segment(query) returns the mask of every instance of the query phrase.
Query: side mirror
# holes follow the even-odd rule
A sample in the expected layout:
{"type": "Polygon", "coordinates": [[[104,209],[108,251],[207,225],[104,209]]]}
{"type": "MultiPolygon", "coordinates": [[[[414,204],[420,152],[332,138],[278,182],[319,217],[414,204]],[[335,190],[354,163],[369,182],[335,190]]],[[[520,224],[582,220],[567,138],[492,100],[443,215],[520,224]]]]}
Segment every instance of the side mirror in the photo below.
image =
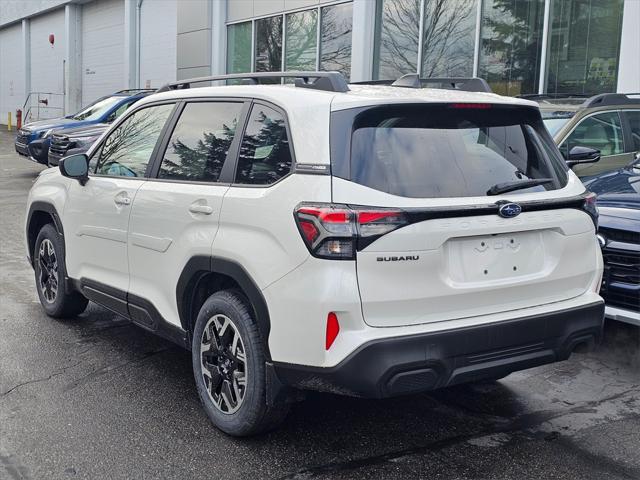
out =
{"type": "Polygon", "coordinates": [[[601,154],[599,150],[587,147],[581,146],[574,146],[570,151],[566,163],[570,168],[578,164],[584,164],[595,163],[599,161],[601,157],[601,154]]]}
{"type": "Polygon", "coordinates": [[[89,160],[86,154],[75,154],[61,159],[59,163],[59,167],[62,175],[69,178],[77,179],[81,185],[85,185],[88,179],[88,162],[89,160]]]}

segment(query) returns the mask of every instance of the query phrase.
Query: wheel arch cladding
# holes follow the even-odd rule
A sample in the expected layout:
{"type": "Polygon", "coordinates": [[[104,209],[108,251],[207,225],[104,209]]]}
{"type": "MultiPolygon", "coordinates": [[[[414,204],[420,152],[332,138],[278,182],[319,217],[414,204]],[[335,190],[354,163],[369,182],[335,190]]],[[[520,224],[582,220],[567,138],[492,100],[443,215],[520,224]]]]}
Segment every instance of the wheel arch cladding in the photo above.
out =
{"type": "Polygon", "coordinates": [[[268,360],[270,357],[268,342],[270,327],[270,318],[266,302],[260,290],[245,269],[238,263],[224,258],[204,256],[195,256],[190,259],[185,266],[179,278],[176,289],[176,297],[181,326],[191,337],[197,314],[200,307],[206,298],[217,291],[227,289],[238,289],[247,298],[261,334],[268,360]],[[202,293],[206,293],[205,298],[198,298],[202,293]]]}
{"type": "MultiPolygon", "coordinates": [[[[64,239],[64,233],[62,223],[58,214],[55,208],[51,203],[37,201],[32,203],[29,209],[26,225],[26,234],[29,256],[29,263],[33,266],[35,243],[39,232],[43,226],[50,223],[53,224],[59,235],[64,239]]],[[[64,259],[64,248],[63,250],[63,261],[64,259]]]]}

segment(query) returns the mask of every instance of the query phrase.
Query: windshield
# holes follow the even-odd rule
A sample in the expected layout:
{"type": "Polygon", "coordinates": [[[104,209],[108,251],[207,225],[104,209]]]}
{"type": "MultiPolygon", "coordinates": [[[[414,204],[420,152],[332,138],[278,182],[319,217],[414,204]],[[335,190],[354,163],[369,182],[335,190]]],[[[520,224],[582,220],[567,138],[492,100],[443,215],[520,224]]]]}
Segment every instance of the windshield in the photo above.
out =
{"type": "Polygon", "coordinates": [[[558,131],[569,121],[571,117],[550,117],[548,118],[543,118],[544,125],[545,125],[551,135],[555,136],[558,131]]]}
{"type": "Polygon", "coordinates": [[[71,117],[75,120],[96,120],[102,117],[102,115],[124,98],[121,96],[113,96],[111,97],[103,98],[83,109],[71,117]]]}
{"type": "MultiPolygon", "coordinates": [[[[496,186],[514,182],[520,185],[510,195],[561,188],[567,181],[566,166],[534,109],[483,104],[479,108],[467,103],[430,106],[411,105],[370,108],[355,116],[351,130],[350,149],[350,163],[346,169],[343,165],[333,165],[334,174],[371,188],[395,195],[416,198],[429,198],[485,196],[496,186]],[[541,180],[532,183],[526,180],[541,180]]],[[[332,134],[344,129],[339,120],[332,128],[332,134]]],[[[335,150],[337,161],[345,155],[335,150]]]]}

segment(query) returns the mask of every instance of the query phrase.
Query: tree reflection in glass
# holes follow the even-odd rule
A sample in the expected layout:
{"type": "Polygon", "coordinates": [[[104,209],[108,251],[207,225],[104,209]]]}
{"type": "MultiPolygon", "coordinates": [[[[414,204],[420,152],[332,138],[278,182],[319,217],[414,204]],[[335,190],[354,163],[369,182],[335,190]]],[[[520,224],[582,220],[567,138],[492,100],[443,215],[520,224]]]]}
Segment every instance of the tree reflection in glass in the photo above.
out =
{"type": "Polygon", "coordinates": [[[160,178],[179,180],[214,182],[218,180],[236,129],[242,103],[204,102],[187,104],[173,132],[163,159],[159,174],[160,178]]]}
{"type": "Polygon", "coordinates": [[[270,108],[262,105],[254,105],[241,145],[235,183],[252,184],[272,184],[290,172],[292,161],[284,118],[281,114],[270,108]]]}
{"type": "MultiPolygon", "coordinates": [[[[129,117],[108,136],[99,153],[95,155],[97,159],[95,173],[103,175],[138,177],[144,176],[148,163],[160,133],[174,106],[173,104],[168,104],[141,109],[129,117]]],[[[91,161],[90,170],[93,165],[91,161]]]]}
{"type": "Polygon", "coordinates": [[[350,76],[351,60],[352,38],[352,3],[347,3],[331,6],[323,7],[321,11],[321,23],[320,70],[331,71],[339,71],[348,79],[350,76]]]}

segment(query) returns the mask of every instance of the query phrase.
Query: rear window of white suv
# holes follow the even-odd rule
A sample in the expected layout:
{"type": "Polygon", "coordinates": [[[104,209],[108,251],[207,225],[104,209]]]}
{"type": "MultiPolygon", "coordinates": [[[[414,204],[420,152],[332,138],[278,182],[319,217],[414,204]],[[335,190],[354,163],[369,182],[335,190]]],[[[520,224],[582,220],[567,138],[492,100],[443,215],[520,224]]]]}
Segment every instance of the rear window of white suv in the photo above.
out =
{"type": "Polygon", "coordinates": [[[404,197],[427,198],[482,196],[500,193],[506,186],[518,185],[508,191],[529,192],[559,189],[567,183],[566,166],[535,109],[487,104],[465,104],[411,105],[373,107],[335,112],[332,117],[332,170],[334,175],[380,191],[404,197]]]}

